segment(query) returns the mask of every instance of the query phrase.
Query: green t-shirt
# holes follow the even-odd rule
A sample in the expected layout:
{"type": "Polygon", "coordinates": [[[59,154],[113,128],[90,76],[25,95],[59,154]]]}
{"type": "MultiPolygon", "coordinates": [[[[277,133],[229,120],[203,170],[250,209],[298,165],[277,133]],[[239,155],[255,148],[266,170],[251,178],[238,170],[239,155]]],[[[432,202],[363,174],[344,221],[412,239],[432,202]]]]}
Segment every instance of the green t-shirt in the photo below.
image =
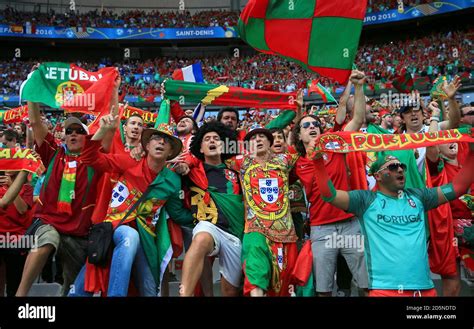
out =
{"type": "Polygon", "coordinates": [[[350,202],[348,211],[354,214],[360,219],[361,229],[364,236],[364,249],[369,279],[369,289],[406,290],[430,289],[434,287],[430,274],[426,240],[425,219],[424,212],[438,206],[437,188],[415,188],[406,189],[399,197],[387,196],[380,192],[357,190],[349,192],[350,202]]]}

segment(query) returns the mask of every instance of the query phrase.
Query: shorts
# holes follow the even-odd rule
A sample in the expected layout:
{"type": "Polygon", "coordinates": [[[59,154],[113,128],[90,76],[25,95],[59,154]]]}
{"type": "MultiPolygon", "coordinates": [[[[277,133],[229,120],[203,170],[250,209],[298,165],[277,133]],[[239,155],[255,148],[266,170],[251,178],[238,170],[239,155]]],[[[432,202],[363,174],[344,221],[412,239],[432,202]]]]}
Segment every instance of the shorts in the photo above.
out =
{"type": "Polygon", "coordinates": [[[291,273],[295,265],[297,256],[297,249],[296,242],[292,243],[284,243],[274,242],[270,240],[262,234],[257,232],[252,232],[244,234],[242,252],[245,277],[244,284],[244,295],[250,295],[250,291],[258,287],[265,291],[268,296],[290,296],[289,286],[291,273]]]}
{"type": "Polygon", "coordinates": [[[361,233],[360,229],[360,225],[357,219],[353,218],[352,219],[334,223],[318,226],[311,226],[311,235],[313,258],[313,271],[316,283],[316,291],[323,293],[332,292],[334,288],[334,278],[336,271],[338,252],[344,257],[358,287],[364,289],[368,288],[368,276],[366,268],[364,253],[364,237],[361,233]]]}
{"type": "Polygon", "coordinates": [[[375,289],[369,291],[369,297],[436,297],[437,293],[435,289],[433,287],[432,289],[422,290],[405,290],[407,291],[391,290],[375,289]]]}
{"type": "Polygon", "coordinates": [[[242,246],[240,239],[209,222],[200,220],[193,230],[193,239],[199,232],[205,232],[211,235],[214,241],[214,250],[207,256],[217,256],[219,259],[220,273],[232,286],[239,287],[241,282],[242,274],[241,252],[242,246]]]}
{"type": "MultiPolygon", "coordinates": [[[[51,224],[43,224],[35,231],[35,239],[37,248],[50,244],[55,248],[56,254],[60,259],[63,267],[63,277],[64,281],[62,289],[62,295],[66,296],[71,286],[74,282],[76,277],[86,261],[87,255],[87,249],[88,241],[87,237],[82,237],[60,234],[51,224]]],[[[35,248],[30,251],[35,253],[35,248]]]]}

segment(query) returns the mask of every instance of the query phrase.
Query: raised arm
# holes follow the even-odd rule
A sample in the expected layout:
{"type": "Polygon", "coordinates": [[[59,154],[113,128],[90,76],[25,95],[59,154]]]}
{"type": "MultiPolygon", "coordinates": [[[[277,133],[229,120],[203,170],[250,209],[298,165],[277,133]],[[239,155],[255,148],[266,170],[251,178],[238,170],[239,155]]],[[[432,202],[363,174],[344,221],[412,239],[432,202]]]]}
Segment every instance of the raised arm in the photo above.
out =
{"type": "MultiPolygon", "coordinates": [[[[0,200],[0,208],[4,208],[13,203],[19,194],[23,185],[27,182],[28,172],[24,171],[21,171],[17,176],[4,195],[0,200]]],[[[1,176],[4,177],[6,176],[1,176]]]]}
{"type": "Polygon", "coordinates": [[[440,130],[446,130],[458,128],[460,123],[461,117],[461,112],[458,104],[456,100],[455,101],[455,96],[457,91],[461,86],[460,80],[459,76],[455,76],[453,80],[448,85],[446,81],[444,81],[442,88],[445,93],[446,93],[448,101],[449,115],[449,119],[440,123],[440,130]]]}
{"type": "Polygon", "coordinates": [[[39,103],[36,103],[28,101],[28,116],[30,123],[31,127],[33,131],[35,141],[38,146],[41,146],[44,141],[46,136],[48,133],[48,129],[46,125],[42,122],[39,103]]]}
{"type": "Polygon", "coordinates": [[[344,129],[344,131],[357,131],[361,128],[365,121],[365,112],[366,104],[364,92],[363,87],[366,81],[365,73],[353,69],[350,79],[353,84],[355,88],[353,117],[349,122],[344,129]]]}
{"type": "Polygon", "coordinates": [[[343,93],[340,98],[338,107],[335,118],[335,122],[339,125],[343,125],[346,118],[347,110],[347,103],[350,96],[350,93],[352,85],[351,80],[349,80],[345,89],[343,93]]]}
{"type": "Polygon", "coordinates": [[[87,136],[85,145],[80,157],[81,162],[98,170],[104,172],[112,172],[121,174],[134,165],[138,162],[127,155],[105,154],[100,151],[102,138],[106,134],[108,130],[113,129],[118,116],[113,116],[110,114],[101,118],[100,127],[94,136],[87,136]]]}
{"type": "MultiPolygon", "coordinates": [[[[110,106],[110,114],[115,117],[119,115],[119,93],[118,95],[120,85],[121,83],[121,79],[120,74],[118,74],[114,83],[111,99],[110,106]]],[[[116,131],[118,126],[117,126],[115,130],[112,130],[112,129],[105,133],[105,134],[102,139],[102,146],[105,152],[109,152],[112,144],[115,132],[116,131]]]]}
{"type": "Polygon", "coordinates": [[[453,182],[439,187],[437,188],[439,205],[456,199],[467,192],[474,180],[474,143],[470,143],[470,151],[468,156],[462,168],[454,178],[453,177],[453,182]]]}
{"type": "MultiPolygon", "coordinates": [[[[428,108],[432,111],[430,123],[429,132],[437,132],[439,129],[439,119],[441,111],[438,106],[437,102],[433,101],[429,104],[428,108]]],[[[426,148],[426,155],[429,161],[434,162],[432,163],[437,163],[439,157],[439,153],[440,153],[438,145],[434,145],[426,148]]]]}

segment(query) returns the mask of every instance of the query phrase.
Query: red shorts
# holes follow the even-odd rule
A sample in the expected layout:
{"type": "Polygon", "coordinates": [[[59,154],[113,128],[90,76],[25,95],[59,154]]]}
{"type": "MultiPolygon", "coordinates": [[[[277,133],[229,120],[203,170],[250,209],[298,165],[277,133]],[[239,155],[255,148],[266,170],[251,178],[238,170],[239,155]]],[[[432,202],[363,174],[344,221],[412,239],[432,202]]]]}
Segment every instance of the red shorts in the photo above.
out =
{"type": "Polygon", "coordinates": [[[422,290],[406,290],[402,291],[396,290],[388,290],[378,289],[370,290],[369,293],[369,297],[436,297],[437,293],[435,289],[433,287],[432,289],[422,290]]]}

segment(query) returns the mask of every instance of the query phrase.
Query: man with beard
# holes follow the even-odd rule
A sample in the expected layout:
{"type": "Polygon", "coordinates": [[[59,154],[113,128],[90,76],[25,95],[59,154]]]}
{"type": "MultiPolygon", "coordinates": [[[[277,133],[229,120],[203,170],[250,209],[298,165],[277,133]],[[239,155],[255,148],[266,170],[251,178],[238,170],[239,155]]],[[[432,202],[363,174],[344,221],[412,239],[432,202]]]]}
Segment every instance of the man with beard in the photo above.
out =
{"type": "MultiPolygon", "coordinates": [[[[115,173],[119,174],[118,181],[112,192],[112,198],[108,204],[98,204],[97,207],[107,207],[107,214],[104,220],[111,222],[115,229],[113,234],[114,248],[110,266],[110,274],[106,291],[108,296],[127,296],[132,268],[135,275],[136,285],[141,296],[157,296],[158,288],[149,266],[145,252],[145,248],[141,245],[137,225],[144,225],[153,232],[157,218],[156,214],[165,209],[175,221],[182,225],[190,225],[192,220],[191,214],[184,207],[180,199],[181,181],[180,177],[166,167],[166,161],[173,159],[181,152],[182,144],[178,138],[174,137],[168,124],[168,120],[164,120],[166,114],[160,112],[158,119],[158,129],[146,129],[142,134],[141,140],[142,146],[146,153],[146,157],[137,162],[126,155],[106,154],[100,152],[101,142],[100,137],[105,135],[107,130],[115,129],[116,116],[108,115],[103,117],[100,122],[101,126],[99,130],[92,138],[87,140],[81,160],[84,164],[88,164],[98,171],[115,173]],[[131,212],[123,224],[117,225],[150,186],[152,186],[154,198],[143,200],[135,210],[131,212]]],[[[70,293],[71,296],[88,296],[93,294],[85,287],[85,276],[86,266],[84,266],[75,282],[74,286],[70,293]]],[[[100,289],[105,293],[105,286],[100,289]]]]}
{"type": "Polygon", "coordinates": [[[345,191],[336,189],[327,173],[321,153],[316,154],[314,162],[316,171],[315,178],[320,189],[323,200],[342,210],[356,214],[359,218],[364,236],[364,251],[369,274],[369,296],[436,296],[436,291],[430,275],[430,268],[426,245],[427,236],[424,212],[437,207],[442,204],[455,199],[465,193],[474,180],[474,151],[471,150],[467,164],[455,177],[452,183],[433,188],[405,188],[405,171],[407,167],[394,156],[381,156],[372,164],[370,171],[377,180],[378,192],[362,190],[345,191]]]}

